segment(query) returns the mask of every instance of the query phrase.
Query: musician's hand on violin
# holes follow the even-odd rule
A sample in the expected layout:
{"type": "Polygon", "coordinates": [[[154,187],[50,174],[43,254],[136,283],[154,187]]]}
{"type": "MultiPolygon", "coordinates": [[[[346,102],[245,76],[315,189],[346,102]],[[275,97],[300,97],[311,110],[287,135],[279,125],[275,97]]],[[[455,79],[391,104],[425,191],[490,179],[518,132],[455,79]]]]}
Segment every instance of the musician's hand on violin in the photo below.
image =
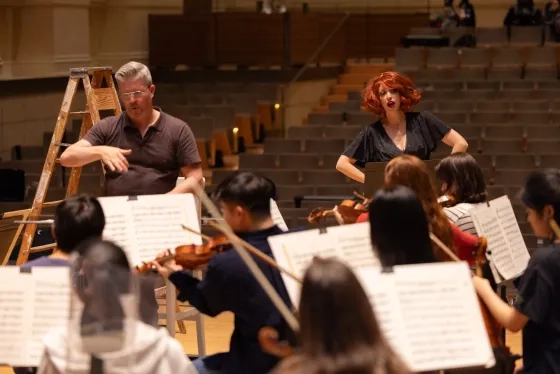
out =
{"type": "Polygon", "coordinates": [[[168,278],[170,274],[176,271],[181,271],[184,269],[179,265],[177,265],[174,259],[169,260],[161,264],[156,259],[164,257],[172,255],[170,250],[167,250],[162,252],[157,256],[155,261],[151,261],[150,263],[158,272],[161,275],[165,278],[168,278]]]}
{"type": "Polygon", "coordinates": [[[475,289],[479,294],[482,292],[486,291],[487,289],[491,289],[491,287],[490,282],[486,279],[475,275],[472,277],[472,281],[475,289]]]}
{"type": "Polygon", "coordinates": [[[335,218],[339,225],[343,225],[345,224],[344,220],[342,216],[338,211],[338,206],[335,206],[332,211],[335,218]]]}

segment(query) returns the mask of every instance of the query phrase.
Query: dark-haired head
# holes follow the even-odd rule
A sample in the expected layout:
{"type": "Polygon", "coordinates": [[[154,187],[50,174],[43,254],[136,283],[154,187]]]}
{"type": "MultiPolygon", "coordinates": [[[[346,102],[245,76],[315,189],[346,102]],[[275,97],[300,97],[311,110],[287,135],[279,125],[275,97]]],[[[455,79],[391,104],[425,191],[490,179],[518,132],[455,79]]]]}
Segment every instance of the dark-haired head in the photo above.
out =
{"type": "Polygon", "coordinates": [[[526,207],[527,215],[527,219],[531,226],[535,236],[543,238],[560,239],[555,236],[550,226],[550,220],[554,219],[556,223],[560,223],[560,169],[547,169],[545,170],[540,170],[530,173],[520,194],[520,198],[526,207]]]}
{"type": "Polygon", "coordinates": [[[276,198],[276,188],[274,183],[269,179],[251,172],[236,172],[221,182],[216,188],[213,198],[219,202],[224,218],[234,231],[241,232],[251,231],[256,227],[261,226],[271,220],[270,211],[270,200],[276,198]]]}
{"type": "Polygon", "coordinates": [[[97,198],[86,195],[79,195],[64,200],[56,208],[53,227],[53,231],[57,244],[57,249],[65,253],[70,253],[82,242],[90,238],[101,238],[105,225],[105,218],[103,210],[97,198]]]}
{"type": "Polygon", "coordinates": [[[472,155],[462,152],[454,153],[442,159],[436,167],[436,176],[442,184],[442,192],[448,195],[452,195],[458,203],[469,203],[474,204],[486,202],[488,197],[483,173],[481,168],[472,155]]]}
{"type": "Polygon", "coordinates": [[[343,263],[335,259],[314,258],[304,276],[299,307],[299,316],[300,324],[299,341],[303,356],[293,360],[288,359],[279,372],[304,374],[343,373],[369,374],[378,373],[406,373],[404,366],[396,357],[383,337],[369,300],[361,284],[350,268],[343,263]]]}
{"type": "Polygon", "coordinates": [[[378,190],[369,206],[369,218],[372,244],[380,260],[382,266],[387,267],[398,265],[428,263],[437,261],[429,235],[429,226],[425,211],[417,196],[410,188],[402,186],[397,186],[378,190]],[[407,229],[403,235],[402,227],[407,229]]]}

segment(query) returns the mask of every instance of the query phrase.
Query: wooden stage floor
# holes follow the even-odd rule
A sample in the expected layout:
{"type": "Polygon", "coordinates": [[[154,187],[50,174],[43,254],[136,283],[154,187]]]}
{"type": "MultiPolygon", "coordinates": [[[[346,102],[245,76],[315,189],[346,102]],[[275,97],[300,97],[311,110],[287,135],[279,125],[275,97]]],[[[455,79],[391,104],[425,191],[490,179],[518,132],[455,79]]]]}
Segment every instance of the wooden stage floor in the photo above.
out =
{"type": "MultiPolygon", "coordinates": [[[[229,339],[233,329],[233,318],[231,313],[224,313],[215,318],[205,317],[205,330],[207,354],[209,354],[226,351],[229,347],[229,339]]],[[[187,333],[183,334],[178,333],[176,337],[182,344],[186,353],[196,355],[197,353],[196,330],[194,322],[185,322],[187,333]]],[[[512,334],[508,333],[506,339],[509,346],[514,353],[521,353],[521,333],[512,334]]],[[[13,369],[4,367],[0,369],[0,374],[13,374],[13,369]]]]}

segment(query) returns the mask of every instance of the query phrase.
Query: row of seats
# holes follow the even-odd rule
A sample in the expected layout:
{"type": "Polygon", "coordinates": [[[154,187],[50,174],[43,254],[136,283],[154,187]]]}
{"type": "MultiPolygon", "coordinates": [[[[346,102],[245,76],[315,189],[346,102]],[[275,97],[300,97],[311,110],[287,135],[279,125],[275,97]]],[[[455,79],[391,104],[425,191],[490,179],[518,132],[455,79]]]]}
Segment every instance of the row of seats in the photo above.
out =
{"type": "Polygon", "coordinates": [[[442,30],[438,28],[422,28],[414,27],[410,29],[409,35],[417,36],[442,36],[449,37],[450,41],[450,45],[454,45],[457,40],[465,35],[473,35],[476,39],[476,45],[480,47],[513,46],[522,46],[527,45],[538,46],[553,41],[549,27],[537,26],[512,26],[510,27],[497,28],[485,27],[472,28],[464,27],[455,27],[442,30]]]}

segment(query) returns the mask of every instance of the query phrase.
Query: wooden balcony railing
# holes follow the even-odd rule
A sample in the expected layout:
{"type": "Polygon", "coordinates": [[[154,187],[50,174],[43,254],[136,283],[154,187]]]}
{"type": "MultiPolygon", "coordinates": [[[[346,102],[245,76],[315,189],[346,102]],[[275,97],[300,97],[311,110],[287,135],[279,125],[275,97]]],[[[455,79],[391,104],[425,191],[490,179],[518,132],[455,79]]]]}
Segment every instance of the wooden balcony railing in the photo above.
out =
{"type": "MultiPolygon", "coordinates": [[[[149,15],[149,62],[151,66],[172,68],[178,65],[186,65],[192,67],[214,67],[226,64],[242,66],[273,66],[290,67],[304,64],[332,31],[344,14],[322,13],[291,13],[267,15],[256,13],[214,13],[216,14],[149,15]]],[[[412,27],[427,27],[429,22],[428,14],[352,14],[321,52],[315,62],[320,63],[341,63],[350,58],[388,58],[394,56],[395,48],[412,27]]]]}

